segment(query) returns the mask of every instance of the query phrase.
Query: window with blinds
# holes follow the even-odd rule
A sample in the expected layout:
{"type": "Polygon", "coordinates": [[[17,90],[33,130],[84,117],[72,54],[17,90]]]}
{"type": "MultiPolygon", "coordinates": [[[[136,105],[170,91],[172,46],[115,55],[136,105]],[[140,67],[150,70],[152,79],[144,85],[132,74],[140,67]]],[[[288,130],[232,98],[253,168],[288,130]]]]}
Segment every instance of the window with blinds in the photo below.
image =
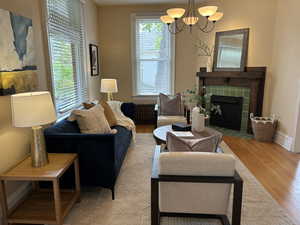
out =
{"type": "Polygon", "coordinates": [[[49,48],[50,53],[53,93],[54,93],[56,109],[57,109],[58,116],[63,116],[71,110],[79,106],[84,101],[87,99],[87,91],[86,78],[84,68],[84,36],[82,19],[83,17],[83,7],[80,0],[47,0],[47,16],[49,48]]]}
{"type": "Polygon", "coordinates": [[[140,16],[134,15],[133,18],[133,53],[134,87],[135,85],[134,96],[142,96],[157,95],[160,93],[169,94],[173,94],[174,72],[174,37],[168,30],[167,26],[160,21],[160,15],[154,16],[140,16]]]}

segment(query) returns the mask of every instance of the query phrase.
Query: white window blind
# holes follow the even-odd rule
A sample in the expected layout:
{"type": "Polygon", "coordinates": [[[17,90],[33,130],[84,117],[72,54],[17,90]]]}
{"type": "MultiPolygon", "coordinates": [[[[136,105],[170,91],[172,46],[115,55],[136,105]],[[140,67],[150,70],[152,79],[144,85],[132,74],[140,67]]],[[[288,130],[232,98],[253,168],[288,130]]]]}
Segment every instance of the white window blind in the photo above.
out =
{"type": "Polygon", "coordinates": [[[146,95],[156,95],[160,93],[171,94],[173,93],[174,72],[173,65],[174,67],[174,47],[173,49],[174,40],[172,36],[169,32],[167,26],[160,21],[160,16],[133,16],[133,27],[134,31],[133,40],[133,44],[134,48],[133,53],[133,62],[135,91],[134,95],[141,96],[146,95]]]}
{"type": "Polygon", "coordinates": [[[84,67],[84,36],[82,19],[83,11],[82,3],[78,0],[47,0],[48,30],[49,49],[50,53],[53,92],[55,99],[55,103],[58,114],[61,116],[67,113],[71,110],[77,107],[84,101],[87,99],[87,85],[84,67]]]}

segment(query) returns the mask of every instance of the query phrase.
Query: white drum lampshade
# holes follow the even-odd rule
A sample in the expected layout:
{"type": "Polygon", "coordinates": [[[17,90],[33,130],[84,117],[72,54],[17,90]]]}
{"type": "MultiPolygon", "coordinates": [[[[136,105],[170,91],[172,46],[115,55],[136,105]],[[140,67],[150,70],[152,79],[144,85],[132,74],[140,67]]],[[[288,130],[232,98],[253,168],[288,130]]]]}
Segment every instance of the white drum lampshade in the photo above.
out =
{"type": "Polygon", "coordinates": [[[102,79],[101,82],[101,92],[103,93],[107,93],[108,99],[108,101],[111,101],[112,99],[112,93],[117,93],[118,91],[117,80],[115,79],[102,79]]]}
{"type": "Polygon", "coordinates": [[[12,117],[13,125],[16,127],[34,127],[43,125],[51,123],[56,120],[56,114],[55,110],[50,93],[48,92],[32,92],[30,93],[25,93],[13,95],[11,97],[12,117]]]}
{"type": "Polygon", "coordinates": [[[13,95],[11,97],[12,118],[12,122],[15,127],[32,127],[31,155],[33,167],[40,167],[45,166],[48,162],[48,157],[45,145],[45,140],[43,132],[41,125],[45,125],[54,122],[56,119],[56,114],[55,110],[50,93],[48,92],[32,92],[30,93],[25,93],[13,95]]]}

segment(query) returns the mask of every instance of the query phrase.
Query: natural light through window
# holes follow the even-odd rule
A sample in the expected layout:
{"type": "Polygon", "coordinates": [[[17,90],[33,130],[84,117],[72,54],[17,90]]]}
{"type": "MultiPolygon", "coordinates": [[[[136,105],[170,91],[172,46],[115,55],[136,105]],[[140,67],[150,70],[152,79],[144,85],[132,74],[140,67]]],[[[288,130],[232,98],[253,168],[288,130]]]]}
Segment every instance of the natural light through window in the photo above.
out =
{"type": "Polygon", "coordinates": [[[169,32],[167,26],[160,21],[160,16],[134,16],[133,23],[134,32],[133,43],[134,49],[133,53],[134,57],[133,61],[135,94],[133,95],[139,96],[156,95],[160,93],[171,94],[173,93],[173,82],[174,78],[173,61],[174,56],[173,39],[172,35],[169,32]]]}

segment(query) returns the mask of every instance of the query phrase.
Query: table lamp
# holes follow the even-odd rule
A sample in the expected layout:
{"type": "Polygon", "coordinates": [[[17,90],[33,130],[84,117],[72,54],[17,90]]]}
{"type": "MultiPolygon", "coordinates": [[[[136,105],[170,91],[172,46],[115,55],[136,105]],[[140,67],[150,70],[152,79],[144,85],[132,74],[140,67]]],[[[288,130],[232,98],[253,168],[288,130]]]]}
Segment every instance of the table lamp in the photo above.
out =
{"type": "Polygon", "coordinates": [[[48,157],[45,145],[45,142],[42,125],[45,125],[56,121],[56,114],[50,93],[48,92],[32,92],[28,93],[16,94],[11,96],[12,122],[15,127],[32,127],[31,153],[32,165],[34,167],[40,167],[45,166],[48,162],[48,157]]]}
{"type": "Polygon", "coordinates": [[[112,93],[116,93],[118,92],[117,81],[116,79],[102,79],[101,82],[101,92],[103,93],[107,93],[107,99],[108,101],[112,101],[113,100],[113,96],[112,93]]]}

